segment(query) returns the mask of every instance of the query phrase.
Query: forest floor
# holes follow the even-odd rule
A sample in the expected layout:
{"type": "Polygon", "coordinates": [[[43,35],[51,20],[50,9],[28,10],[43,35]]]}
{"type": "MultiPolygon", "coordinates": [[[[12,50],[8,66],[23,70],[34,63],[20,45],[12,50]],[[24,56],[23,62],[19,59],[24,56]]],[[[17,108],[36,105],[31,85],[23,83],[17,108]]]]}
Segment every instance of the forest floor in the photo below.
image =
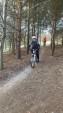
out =
{"type": "Polygon", "coordinates": [[[12,77],[13,77],[20,72],[28,65],[29,65],[29,63],[30,55],[27,55],[26,49],[22,49],[21,52],[21,59],[20,60],[16,58],[16,55],[11,54],[13,53],[8,54],[10,53],[6,54],[4,54],[4,68],[1,72],[0,70],[0,83],[6,82],[4,81],[11,78],[12,77]]]}
{"type": "MultiPolygon", "coordinates": [[[[29,66],[24,69],[22,73],[20,73],[15,77],[16,79],[10,79],[12,80],[7,82],[4,86],[0,86],[0,113],[63,113],[63,48],[61,47],[56,47],[55,53],[54,56],[51,56],[51,50],[48,46],[47,48],[42,48],[40,52],[40,61],[33,70],[30,66],[29,66]],[[25,77],[21,79],[21,76],[25,77]],[[18,75],[18,78],[16,78],[17,77],[18,75]]],[[[27,62],[29,63],[29,58],[27,62]]]]}

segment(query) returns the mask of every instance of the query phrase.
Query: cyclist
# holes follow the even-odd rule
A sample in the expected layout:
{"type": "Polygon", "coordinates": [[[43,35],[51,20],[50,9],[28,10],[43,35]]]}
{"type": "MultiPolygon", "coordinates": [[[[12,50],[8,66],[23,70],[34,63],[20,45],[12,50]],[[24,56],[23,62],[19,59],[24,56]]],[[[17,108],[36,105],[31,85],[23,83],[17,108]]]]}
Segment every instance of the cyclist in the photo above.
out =
{"type": "Polygon", "coordinates": [[[37,51],[36,52],[37,62],[39,62],[39,55],[40,45],[39,44],[36,36],[32,36],[32,41],[30,45],[31,53],[33,53],[33,49],[37,51]]]}

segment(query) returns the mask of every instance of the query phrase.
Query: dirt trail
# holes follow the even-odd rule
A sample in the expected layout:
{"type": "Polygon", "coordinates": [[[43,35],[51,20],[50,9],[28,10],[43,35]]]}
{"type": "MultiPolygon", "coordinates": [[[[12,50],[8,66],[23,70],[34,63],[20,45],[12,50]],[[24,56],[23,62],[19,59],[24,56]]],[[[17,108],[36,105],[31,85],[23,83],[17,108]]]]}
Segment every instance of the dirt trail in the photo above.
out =
{"type": "Polygon", "coordinates": [[[30,66],[28,66],[24,69],[25,70],[21,72],[13,77],[12,76],[9,80],[5,80],[7,81],[3,84],[2,85],[1,87],[0,85],[0,91],[1,93],[5,93],[14,88],[15,86],[16,88],[16,85],[22,81],[30,74],[32,70],[30,66]]]}
{"type": "Polygon", "coordinates": [[[54,57],[52,57],[50,53],[50,49],[48,48],[44,48],[46,49],[40,50],[42,51],[41,55],[41,59],[40,63],[36,66],[36,68],[31,71],[29,72],[31,73],[26,73],[29,75],[22,81],[23,80],[18,80],[18,82],[16,82],[16,86],[15,84],[11,89],[6,91],[7,92],[3,92],[3,95],[0,91],[0,113],[46,113],[44,112],[51,113],[63,113],[63,56],[58,57],[59,55],[58,53],[57,55],[57,50],[54,57]]]}

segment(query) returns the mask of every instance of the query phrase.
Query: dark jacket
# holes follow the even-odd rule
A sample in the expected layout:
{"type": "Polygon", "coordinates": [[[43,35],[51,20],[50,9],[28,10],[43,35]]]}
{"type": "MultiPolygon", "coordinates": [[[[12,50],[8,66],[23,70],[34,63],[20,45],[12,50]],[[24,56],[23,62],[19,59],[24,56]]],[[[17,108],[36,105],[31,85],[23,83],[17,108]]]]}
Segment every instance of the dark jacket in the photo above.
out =
{"type": "Polygon", "coordinates": [[[39,41],[35,41],[33,40],[30,45],[30,49],[33,50],[33,49],[39,51],[40,47],[39,43],[37,42],[39,41]]]}

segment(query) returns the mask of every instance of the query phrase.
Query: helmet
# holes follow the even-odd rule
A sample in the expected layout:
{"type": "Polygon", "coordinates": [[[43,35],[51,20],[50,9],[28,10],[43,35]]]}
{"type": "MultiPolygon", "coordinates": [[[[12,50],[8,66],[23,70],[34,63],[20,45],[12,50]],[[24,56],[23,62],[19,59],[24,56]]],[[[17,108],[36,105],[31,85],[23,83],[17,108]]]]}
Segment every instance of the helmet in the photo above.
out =
{"type": "Polygon", "coordinates": [[[32,36],[32,39],[37,39],[36,36],[32,36]]]}

